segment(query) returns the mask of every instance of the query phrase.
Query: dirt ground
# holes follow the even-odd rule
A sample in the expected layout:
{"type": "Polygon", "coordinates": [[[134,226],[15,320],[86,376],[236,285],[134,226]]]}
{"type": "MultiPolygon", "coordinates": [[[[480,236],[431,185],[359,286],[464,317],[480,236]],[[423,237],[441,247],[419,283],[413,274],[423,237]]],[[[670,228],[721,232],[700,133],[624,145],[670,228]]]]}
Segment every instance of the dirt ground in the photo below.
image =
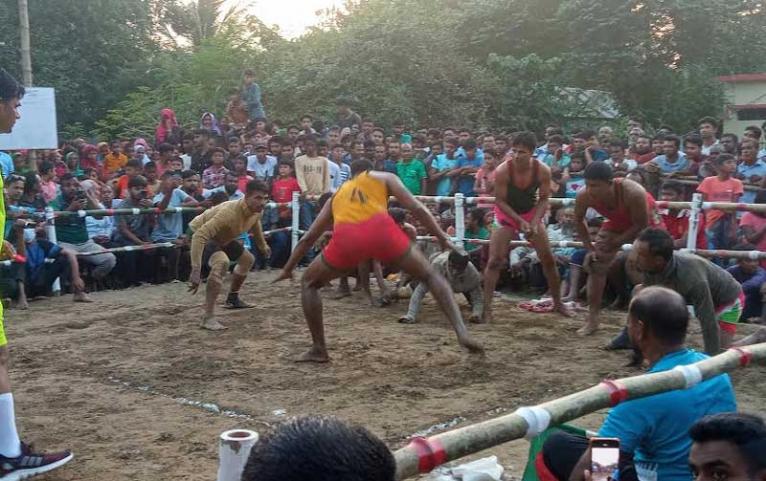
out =
{"type": "MultiPolygon", "coordinates": [[[[494,325],[470,327],[487,349],[486,358],[472,357],[458,348],[453,334],[429,297],[418,325],[400,325],[395,319],[406,310],[406,301],[382,309],[369,307],[358,292],[352,299],[325,302],[326,324],[333,362],[322,366],[297,364],[290,360],[308,347],[309,338],[300,307],[298,282],[273,286],[268,283],[275,273],[263,273],[250,277],[242,296],[259,307],[244,311],[221,311],[221,320],[231,328],[214,334],[196,328],[203,294],[191,297],[181,283],[93,294],[94,305],[74,304],[69,296],[32,303],[28,311],[8,310],[5,315],[11,350],[13,388],[22,437],[48,449],[70,447],[76,454],[73,463],[41,480],[212,480],[217,470],[217,436],[232,427],[261,430],[287,416],[316,413],[331,414],[366,425],[396,450],[414,433],[433,433],[433,425],[462,425],[565,395],[592,385],[606,378],[636,374],[624,366],[627,354],[606,352],[600,349],[619,329],[625,313],[607,313],[608,323],[596,336],[582,340],[574,335],[580,321],[521,311],[508,299],[497,300],[494,325]]],[[[734,375],[741,408],[763,412],[766,387],[763,368],[750,368],[734,375]]],[[[493,449],[510,475],[519,476],[523,471],[528,443],[519,441],[493,449]]],[[[596,429],[604,413],[597,413],[580,420],[580,425],[596,429]]],[[[692,341],[700,344],[698,331],[692,341]]]]}

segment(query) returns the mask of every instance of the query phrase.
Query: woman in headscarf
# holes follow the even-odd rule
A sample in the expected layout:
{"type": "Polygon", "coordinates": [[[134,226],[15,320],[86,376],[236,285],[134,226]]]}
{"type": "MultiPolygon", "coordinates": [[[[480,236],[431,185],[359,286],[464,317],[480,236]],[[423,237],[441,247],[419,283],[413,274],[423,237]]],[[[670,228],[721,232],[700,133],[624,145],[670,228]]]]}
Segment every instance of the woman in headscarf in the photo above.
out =
{"type": "Polygon", "coordinates": [[[81,148],[80,155],[80,166],[83,170],[86,169],[90,169],[99,170],[99,164],[97,159],[98,155],[98,151],[97,147],[91,144],[86,144],[81,148]]]}
{"type": "Polygon", "coordinates": [[[218,136],[223,136],[217,120],[214,114],[210,112],[204,112],[200,120],[200,128],[208,130],[212,132],[218,136]]]}
{"type": "Polygon", "coordinates": [[[148,144],[145,139],[141,138],[137,138],[134,142],[134,146],[133,157],[142,161],[142,165],[146,165],[152,159],[145,153],[150,150],[148,144]]]}
{"type": "Polygon", "coordinates": [[[175,145],[181,144],[181,135],[180,128],[176,119],[176,116],[173,110],[169,108],[165,108],[161,110],[161,116],[160,121],[156,128],[155,135],[155,146],[159,146],[163,143],[169,143],[175,145]]]}
{"type": "MultiPolygon", "coordinates": [[[[66,167],[74,176],[78,178],[83,175],[83,170],[80,165],[80,157],[78,153],[74,151],[68,152],[65,157],[65,161],[66,167]]],[[[57,171],[57,176],[61,176],[58,173],[58,168],[57,171]]]]}

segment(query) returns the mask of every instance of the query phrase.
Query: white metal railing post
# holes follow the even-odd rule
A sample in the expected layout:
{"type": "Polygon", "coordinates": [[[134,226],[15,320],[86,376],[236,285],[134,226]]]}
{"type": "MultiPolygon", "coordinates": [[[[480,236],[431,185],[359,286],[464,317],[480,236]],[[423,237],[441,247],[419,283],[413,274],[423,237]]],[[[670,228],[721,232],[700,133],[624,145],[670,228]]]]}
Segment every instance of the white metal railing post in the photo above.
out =
{"type": "Polygon", "coordinates": [[[702,193],[694,193],[692,200],[691,215],[689,221],[689,227],[687,237],[686,249],[693,251],[697,248],[697,239],[699,227],[699,216],[704,214],[702,211],[702,193]]]}
{"type": "Polygon", "coordinates": [[[464,248],[465,232],[465,199],[463,193],[455,193],[455,221],[456,243],[459,247],[464,248]]]}
{"type": "Polygon", "coordinates": [[[295,250],[300,237],[300,196],[299,192],[293,192],[291,204],[292,212],[291,244],[291,252],[295,250]]]}
{"type": "MultiPolygon", "coordinates": [[[[55,228],[55,221],[54,210],[50,207],[45,207],[45,219],[46,221],[45,230],[48,241],[53,244],[57,244],[57,240],[55,228]]],[[[60,279],[57,277],[54,281],[52,287],[53,294],[56,296],[60,295],[61,291],[60,279]]]]}

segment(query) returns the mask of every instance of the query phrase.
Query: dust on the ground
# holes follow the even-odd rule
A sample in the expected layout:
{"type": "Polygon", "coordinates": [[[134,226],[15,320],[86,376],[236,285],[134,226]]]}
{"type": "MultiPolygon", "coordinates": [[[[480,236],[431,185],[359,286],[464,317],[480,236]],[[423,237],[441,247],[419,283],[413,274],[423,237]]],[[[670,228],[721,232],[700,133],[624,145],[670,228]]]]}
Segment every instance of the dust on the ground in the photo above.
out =
{"type": "MultiPolygon", "coordinates": [[[[32,303],[29,311],[6,311],[12,363],[11,377],[21,435],[43,449],[72,448],[76,460],[44,479],[90,481],[103,480],[214,479],[217,468],[217,437],[223,431],[237,427],[260,431],[290,415],[331,414],[367,426],[396,450],[412,435],[439,424],[460,426],[568,394],[609,378],[637,374],[624,366],[627,354],[607,352],[600,348],[618,332],[626,314],[615,312],[605,314],[606,324],[597,335],[583,340],[574,334],[582,321],[523,311],[502,298],[496,300],[494,324],[469,327],[487,349],[486,358],[472,356],[461,350],[450,327],[429,296],[417,325],[397,324],[396,319],[407,310],[406,300],[385,308],[371,308],[360,293],[339,301],[325,299],[324,310],[332,363],[325,365],[296,364],[291,360],[310,346],[301,308],[298,282],[270,285],[276,273],[262,272],[250,276],[242,297],[258,305],[254,309],[235,311],[219,309],[220,319],[230,329],[214,333],[198,329],[203,294],[191,297],[182,283],[94,293],[95,304],[74,304],[69,296],[32,303]]],[[[741,408],[762,411],[766,389],[761,368],[753,368],[734,375],[741,408]]],[[[492,449],[512,476],[523,472],[528,444],[522,440],[492,449]]],[[[584,427],[597,428],[604,413],[597,413],[577,421],[584,427]]],[[[699,346],[698,333],[692,339],[699,346]]]]}

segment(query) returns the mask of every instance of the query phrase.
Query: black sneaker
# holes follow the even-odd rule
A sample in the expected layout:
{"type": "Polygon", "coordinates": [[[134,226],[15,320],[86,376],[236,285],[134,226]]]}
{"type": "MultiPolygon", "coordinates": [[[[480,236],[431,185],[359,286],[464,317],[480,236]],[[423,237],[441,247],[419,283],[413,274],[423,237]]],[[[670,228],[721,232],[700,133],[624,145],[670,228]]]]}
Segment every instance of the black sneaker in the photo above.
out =
{"type": "Polygon", "coordinates": [[[623,350],[632,349],[632,344],[629,337],[627,327],[624,327],[620,334],[613,339],[605,348],[607,350],[623,350]]]}
{"type": "Polygon", "coordinates": [[[253,308],[254,306],[245,302],[241,300],[238,294],[229,294],[225,302],[224,307],[228,309],[240,309],[253,308]]]}
{"type": "Polygon", "coordinates": [[[73,459],[73,455],[69,450],[65,451],[53,453],[34,453],[32,445],[22,443],[21,448],[21,456],[14,458],[8,458],[0,455],[0,480],[5,481],[18,481],[57,469],[73,459]]]}

